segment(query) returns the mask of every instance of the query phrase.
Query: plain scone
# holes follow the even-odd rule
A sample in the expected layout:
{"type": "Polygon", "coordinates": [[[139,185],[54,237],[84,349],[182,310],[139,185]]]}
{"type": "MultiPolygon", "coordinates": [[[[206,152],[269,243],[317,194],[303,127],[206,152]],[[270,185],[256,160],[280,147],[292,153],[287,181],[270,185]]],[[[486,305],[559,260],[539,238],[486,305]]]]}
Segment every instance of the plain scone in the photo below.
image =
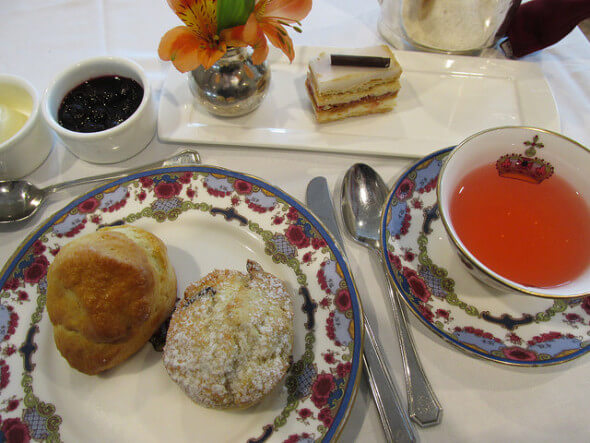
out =
{"type": "Polygon", "coordinates": [[[123,225],[104,228],[76,239],[62,247],[49,269],[46,307],[54,329],[54,340],[59,351],[72,367],[86,374],[93,375],[109,369],[124,361],[140,349],[173,311],[176,298],[177,287],[175,271],[169,259],[165,245],[159,238],[147,231],[130,225],[123,225]]]}
{"type": "Polygon", "coordinates": [[[266,272],[255,262],[247,261],[247,274],[232,270],[215,270],[186,289],[183,300],[179,302],[171,319],[164,350],[164,364],[170,376],[193,401],[206,407],[215,408],[245,408],[258,403],[281,381],[289,367],[293,343],[293,311],[291,298],[285,284],[275,276],[266,272]]]}

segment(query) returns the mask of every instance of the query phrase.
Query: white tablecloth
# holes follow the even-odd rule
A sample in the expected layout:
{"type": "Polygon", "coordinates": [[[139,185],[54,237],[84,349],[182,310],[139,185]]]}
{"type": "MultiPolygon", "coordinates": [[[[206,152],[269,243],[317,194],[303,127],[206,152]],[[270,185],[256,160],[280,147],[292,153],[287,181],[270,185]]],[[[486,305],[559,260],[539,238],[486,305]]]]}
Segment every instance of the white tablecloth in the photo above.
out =
{"type": "MultiPolygon", "coordinates": [[[[590,427],[587,410],[590,391],[590,358],[583,357],[561,365],[541,368],[517,368],[473,358],[448,345],[412,316],[410,323],[423,365],[444,408],[442,424],[416,431],[423,442],[570,441],[589,441],[590,427]]],[[[170,66],[158,60],[156,50],[161,35],[179,22],[163,0],[36,0],[12,2],[5,0],[0,7],[0,72],[18,74],[30,80],[41,92],[57,73],[72,63],[89,56],[103,54],[123,55],[134,59],[145,67],[155,88],[159,89],[170,66]]],[[[412,161],[404,159],[249,148],[202,146],[197,147],[205,163],[242,171],[261,177],[303,201],[308,180],[317,175],[325,175],[336,196],[345,171],[351,164],[361,161],[374,166],[390,184],[412,161]]],[[[561,42],[525,58],[540,66],[549,83],[559,111],[562,133],[589,147],[590,137],[590,44],[577,28],[561,42]]],[[[296,45],[355,47],[384,43],[377,31],[379,9],[377,1],[316,0],[311,13],[303,24],[303,33],[292,35],[296,45]]],[[[373,258],[368,259],[368,251],[346,239],[350,263],[368,317],[374,322],[401,394],[405,397],[400,357],[386,302],[384,277],[373,258]]],[[[116,165],[91,165],[75,158],[58,141],[44,164],[27,178],[39,185],[129,167],[157,160],[175,151],[178,145],[165,145],[155,138],[147,149],[132,159],[116,165]]],[[[384,441],[377,413],[364,380],[340,441],[384,441]]],[[[0,227],[0,259],[4,264],[23,239],[44,219],[36,216],[31,222],[0,227]]],[[[78,189],[63,193],[52,199],[45,211],[46,215],[56,211],[85,189],[78,189]]]]}

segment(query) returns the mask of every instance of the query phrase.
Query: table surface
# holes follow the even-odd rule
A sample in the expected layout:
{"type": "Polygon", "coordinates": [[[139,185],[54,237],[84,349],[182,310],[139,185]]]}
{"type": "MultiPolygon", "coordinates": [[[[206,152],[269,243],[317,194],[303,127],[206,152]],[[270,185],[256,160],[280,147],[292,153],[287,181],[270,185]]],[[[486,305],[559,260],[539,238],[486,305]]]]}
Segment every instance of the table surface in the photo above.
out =
{"type": "MultiPolygon", "coordinates": [[[[494,441],[588,441],[590,426],[586,414],[590,389],[590,358],[583,357],[561,365],[538,368],[511,367],[474,358],[445,343],[413,316],[409,321],[424,368],[444,408],[442,424],[417,431],[420,442],[494,441]]],[[[0,10],[0,72],[20,75],[30,80],[42,92],[53,77],[70,64],[89,56],[106,54],[130,57],[145,67],[156,90],[160,89],[170,66],[157,58],[156,49],[162,34],[179,23],[163,0],[31,0],[24,2],[4,2],[0,10]]],[[[344,173],[354,162],[364,162],[376,168],[390,185],[414,161],[401,158],[343,154],[197,145],[204,163],[242,171],[261,177],[302,201],[308,181],[319,174],[326,177],[336,198],[344,173]]],[[[524,58],[542,68],[556,101],[561,123],[561,132],[586,146],[590,145],[590,45],[577,27],[560,43],[524,58]]],[[[358,47],[384,43],[377,30],[378,1],[316,0],[309,16],[303,21],[303,33],[292,35],[296,45],[358,47]]],[[[367,314],[385,348],[387,360],[403,398],[405,394],[401,361],[391,317],[386,302],[384,277],[377,263],[367,251],[347,238],[346,243],[350,264],[367,314]]],[[[27,178],[39,185],[136,166],[163,158],[178,149],[178,145],[161,143],[156,137],[145,150],[130,160],[114,165],[92,165],[77,159],[58,141],[44,164],[27,178]]],[[[367,386],[363,380],[348,422],[341,436],[341,441],[385,441],[379,420],[367,386]]],[[[4,264],[27,235],[44,220],[42,216],[25,223],[0,227],[0,259],[4,264]]],[[[44,210],[46,215],[53,213],[85,189],[78,189],[56,195],[44,210]]],[[[502,58],[501,54],[491,51],[484,56],[502,58]]],[[[432,146],[433,151],[443,146],[432,146]]]]}

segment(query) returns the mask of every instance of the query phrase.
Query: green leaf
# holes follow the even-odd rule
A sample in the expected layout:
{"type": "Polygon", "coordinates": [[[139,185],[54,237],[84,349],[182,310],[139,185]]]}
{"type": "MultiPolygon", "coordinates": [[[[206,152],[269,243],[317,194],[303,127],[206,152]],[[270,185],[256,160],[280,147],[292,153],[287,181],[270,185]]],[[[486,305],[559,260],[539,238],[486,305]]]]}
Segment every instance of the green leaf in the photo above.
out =
{"type": "Polygon", "coordinates": [[[217,31],[218,33],[225,29],[245,24],[249,16],[254,9],[255,4],[255,0],[217,0],[217,31]]]}

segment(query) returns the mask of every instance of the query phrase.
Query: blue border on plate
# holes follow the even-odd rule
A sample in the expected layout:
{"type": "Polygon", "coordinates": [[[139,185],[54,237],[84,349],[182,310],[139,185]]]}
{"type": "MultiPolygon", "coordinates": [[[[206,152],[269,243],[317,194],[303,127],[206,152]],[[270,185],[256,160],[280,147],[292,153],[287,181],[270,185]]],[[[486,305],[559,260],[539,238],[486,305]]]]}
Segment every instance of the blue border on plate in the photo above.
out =
{"type": "Polygon", "coordinates": [[[342,400],[347,407],[340,407],[324,439],[329,440],[334,437],[347,413],[352,406],[351,401],[360,374],[359,370],[361,353],[361,341],[362,331],[360,327],[361,322],[359,298],[352,277],[342,253],[330,234],[322,226],[316,217],[301,203],[281,190],[255,177],[223,168],[204,166],[178,166],[147,170],[133,174],[102,185],[77,198],[53,215],[32,234],[24,244],[19,247],[19,252],[13,257],[11,262],[6,266],[3,274],[0,278],[0,289],[4,286],[5,282],[31,245],[59,219],[88,198],[114,186],[137,179],[143,176],[183,171],[204,172],[221,174],[244,180],[270,191],[294,207],[309,220],[321,234],[334,254],[343,272],[351,298],[354,316],[354,354],[352,363],[351,376],[349,380],[342,400]]]}
{"type": "Polygon", "coordinates": [[[386,237],[387,227],[386,219],[390,209],[391,202],[397,189],[405,178],[418,167],[432,158],[451,151],[456,147],[452,146],[434,152],[420,159],[406,170],[393,186],[386,203],[381,221],[381,251],[384,257],[389,273],[397,288],[406,303],[411,309],[414,314],[430,329],[438,335],[442,336],[446,340],[464,350],[470,353],[476,354],[486,359],[506,364],[521,366],[543,366],[557,364],[572,360],[590,351],[590,346],[587,346],[577,351],[562,357],[549,359],[545,361],[536,361],[532,362],[515,360],[497,357],[470,347],[457,340],[445,332],[436,328],[429,322],[425,318],[408,299],[407,295],[396,277],[388,258],[387,239],[386,237]]]}

